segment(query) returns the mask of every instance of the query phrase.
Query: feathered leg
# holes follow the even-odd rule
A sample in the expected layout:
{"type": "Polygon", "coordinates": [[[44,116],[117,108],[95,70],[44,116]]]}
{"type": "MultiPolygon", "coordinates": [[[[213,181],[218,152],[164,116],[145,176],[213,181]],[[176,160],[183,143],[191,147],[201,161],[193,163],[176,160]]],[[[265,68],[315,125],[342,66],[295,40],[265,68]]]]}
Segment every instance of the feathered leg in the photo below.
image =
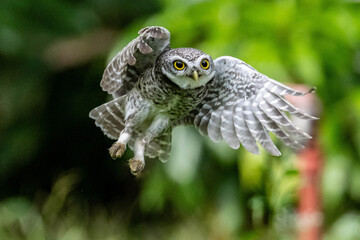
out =
{"type": "Polygon", "coordinates": [[[130,139],[132,135],[132,127],[128,125],[121,131],[121,132],[119,137],[117,141],[109,148],[109,152],[110,156],[114,159],[119,158],[122,156],[126,149],[126,146],[130,139]]]}
{"type": "Polygon", "coordinates": [[[141,97],[135,93],[130,94],[132,95],[127,96],[126,101],[124,121],[124,128],[120,133],[117,141],[110,147],[109,152],[111,157],[115,159],[116,158],[120,158],[126,150],[126,146],[132,137],[134,129],[134,127],[139,125],[147,118],[149,111],[149,104],[139,104],[141,97]]]}
{"type": "Polygon", "coordinates": [[[129,164],[132,174],[136,175],[142,171],[144,169],[145,165],[144,155],[145,149],[152,140],[162,134],[166,129],[169,125],[169,119],[167,116],[159,115],[155,117],[155,118],[145,132],[139,136],[134,145],[134,150],[135,154],[133,158],[129,160],[129,164]]]}
{"type": "Polygon", "coordinates": [[[139,173],[144,169],[145,165],[144,155],[145,147],[145,141],[141,140],[137,140],[135,143],[134,150],[135,154],[133,158],[129,160],[129,165],[131,172],[133,175],[137,175],[139,173]]]}

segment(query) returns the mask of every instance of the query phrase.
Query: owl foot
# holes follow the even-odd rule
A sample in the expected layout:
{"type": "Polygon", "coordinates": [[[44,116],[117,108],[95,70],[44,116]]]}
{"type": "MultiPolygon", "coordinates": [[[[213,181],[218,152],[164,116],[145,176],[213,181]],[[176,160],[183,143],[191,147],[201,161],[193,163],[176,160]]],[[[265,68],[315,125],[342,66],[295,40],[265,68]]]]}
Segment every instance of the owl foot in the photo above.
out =
{"type": "Polygon", "coordinates": [[[124,144],[119,142],[115,142],[109,149],[109,153],[112,158],[114,159],[119,158],[122,156],[126,149],[126,144],[124,144]]]}
{"type": "Polygon", "coordinates": [[[132,174],[135,175],[139,174],[144,168],[145,166],[145,162],[143,160],[135,158],[133,158],[129,160],[129,166],[132,174]]]}

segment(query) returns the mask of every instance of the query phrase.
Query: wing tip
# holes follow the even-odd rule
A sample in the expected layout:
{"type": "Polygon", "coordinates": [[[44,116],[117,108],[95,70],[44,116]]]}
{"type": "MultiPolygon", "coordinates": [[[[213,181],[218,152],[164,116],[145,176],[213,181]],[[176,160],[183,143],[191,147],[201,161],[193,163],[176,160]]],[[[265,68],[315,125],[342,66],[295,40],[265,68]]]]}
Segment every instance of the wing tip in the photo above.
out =
{"type": "MultiPolygon", "coordinates": [[[[293,133],[294,136],[296,136],[301,139],[308,139],[308,140],[313,138],[311,135],[305,132],[298,128],[296,128],[297,132],[293,133]]],[[[292,134],[291,132],[290,134],[292,134]]]]}
{"type": "Polygon", "coordinates": [[[221,136],[215,136],[212,134],[208,133],[208,135],[209,139],[215,143],[219,143],[223,140],[221,136]]]}
{"type": "Polygon", "coordinates": [[[236,150],[240,148],[240,143],[230,143],[232,144],[227,143],[228,146],[233,149],[236,150]]]}
{"type": "Polygon", "coordinates": [[[89,113],[89,118],[96,120],[98,117],[99,116],[97,108],[92,109],[89,113]]]}
{"type": "Polygon", "coordinates": [[[271,151],[266,150],[272,155],[275,156],[277,156],[277,157],[282,155],[282,154],[277,148],[275,149],[274,149],[271,151]]]}
{"type": "Polygon", "coordinates": [[[296,115],[294,114],[289,113],[292,114],[290,115],[296,117],[300,119],[311,120],[319,120],[320,118],[310,115],[299,110],[299,113],[301,113],[296,115]]]}
{"type": "Polygon", "coordinates": [[[314,86],[306,92],[306,94],[311,93],[315,93],[315,92],[317,88],[314,86]]]}
{"type": "Polygon", "coordinates": [[[278,148],[273,144],[270,146],[263,146],[266,151],[270,154],[274,156],[280,156],[282,155],[278,148]]]}
{"type": "Polygon", "coordinates": [[[255,145],[242,144],[245,149],[249,152],[253,154],[258,155],[260,154],[260,151],[256,143],[255,145]]]}
{"type": "Polygon", "coordinates": [[[161,39],[165,39],[170,37],[170,33],[166,28],[159,26],[148,26],[138,31],[138,34],[141,36],[145,36],[143,35],[149,34],[151,38],[152,37],[161,39]]]}

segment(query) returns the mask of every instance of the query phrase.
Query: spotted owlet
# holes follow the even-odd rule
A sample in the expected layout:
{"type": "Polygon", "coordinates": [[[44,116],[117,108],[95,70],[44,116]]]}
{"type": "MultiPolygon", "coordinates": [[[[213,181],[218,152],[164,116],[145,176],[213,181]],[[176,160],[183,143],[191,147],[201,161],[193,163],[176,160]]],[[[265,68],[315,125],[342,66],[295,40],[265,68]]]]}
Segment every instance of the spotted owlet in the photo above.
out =
{"type": "Polygon", "coordinates": [[[133,40],[116,55],[105,70],[100,84],[103,90],[112,95],[114,99],[92,110],[89,115],[101,129],[106,136],[117,141],[110,147],[109,152],[112,158],[120,158],[128,145],[134,152],[134,156],[129,162],[131,172],[136,175],[144,169],[145,163],[144,157],[157,158],[164,162],[168,159],[171,148],[171,138],[172,128],[178,125],[191,124],[201,133],[208,136],[212,141],[217,142],[223,140],[232,148],[236,149],[243,145],[245,149],[254,154],[259,154],[257,142],[271,154],[277,156],[281,154],[270,138],[269,131],[273,133],[287,145],[298,149],[303,147],[297,140],[311,137],[290,122],[285,112],[304,119],[314,119],[314,117],[300,111],[281,96],[286,95],[302,96],[308,93],[294,90],[260,73],[252,67],[239,59],[228,56],[220,57],[214,60],[207,54],[199,50],[191,48],[170,48],[170,34],[168,30],[162,27],[147,27],[139,31],[139,36],[133,40]]]}

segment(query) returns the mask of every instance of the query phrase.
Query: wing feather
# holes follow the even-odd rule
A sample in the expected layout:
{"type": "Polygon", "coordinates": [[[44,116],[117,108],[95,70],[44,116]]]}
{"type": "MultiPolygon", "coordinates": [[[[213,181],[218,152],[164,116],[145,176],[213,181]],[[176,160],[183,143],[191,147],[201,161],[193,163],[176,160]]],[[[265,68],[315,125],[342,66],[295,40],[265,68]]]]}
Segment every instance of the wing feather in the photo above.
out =
{"type": "Polygon", "coordinates": [[[271,119],[261,110],[257,104],[256,106],[252,107],[254,108],[254,112],[256,116],[258,119],[268,131],[272,132],[286,145],[295,149],[301,149],[305,147],[295,140],[288,134],[275,122],[271,119]]]}
{"type": "Polygon", "coordinates": [[[216,110],[217,111],[212,111],[209,123],[207,127],[207,129],[208,135],[211,140],[215,142],[219,142],[223,139],[221,133],[221,118],[223,110],[223,107],[221,107],[216,110]]]}
{"type": "MultiPolygon", "coordinates": [[[[260,108],[265,112],[267,116],[277,123],[281,125],[289,134],[295,137],[305,139],[311,139],[312,137],[308,134],[304,132],[293,124],[285,114],[278,109],[274,107],[264,100],[263,100],[261,101],[260,102],[260,108]]],[[[263,99],[262,97],[261,95],[261,99],[263,99]]]]}
{"type": "Polygon", "coordinates": [[[280,95],[288,95],[299,96],[303,96],[307,94],[315,91],[315,89],[314,87],[309,90],[310,91],[305,92],[301,92],[291,88],[264,75],[262,75],[266,80],[263,87],[267,89],[268,91],[273,92],[280,95]]]}
{"type": "Polygon", "coordinates": [[[268,133],[262,124],[255,115],[253,111],[252,105],[255,106],[258,104],[255,102],[252,104],[246,101],[243,105],[243,110],[245,121],[250,132],[253,136],[260,144],[262,146],[270,153],[275,156],[280,156],[281,154],[280,152],[272,141],[268,133]]]}
{"type": "Polygon", "coordinates": [[[217,72],[213,83],[208,85],[209,89],[208,94],[200,104],[187,116],[179,123],[193,123],[198,130],[203,134],[208,135],[210,139],[216,142],[223,140],[232,148],[237,148],[241,145],[250,152],[257,154],[259,153],[257,142],[262,146],[271,154],[277,156],[282,155],[272,141],[269,132],[273,132],[276,136],[288,146],[296,149],[300,149],[304,147],[295,139],[307,139],[312,137],[299,129],[290,121],[285,112],[304,119],[317,119],[301,111],[282,97],[284,95],[302,96],[313,91],[313,89],[307,92],[300,92],[284,85],[256,71],[253,67],[238,59],[231,57],[221,57],[213,61],[217,72]]]}
{"type": "Polygon", "coordinates": [[[208,126],[211,116],[212,111],[216,110],[218,108],[214,105],[219,101],[217,94],[210,91],[209,92],[204,100],[204,104],[199,108],[195,110],[197,116],[193,115],[187,117],[191,118],[186,120],[188,121],[186,122],[191,123],[191,119],[194,119],[193,120],[193,124],[197,127],[201,134],[206,135],[208,135],[208,126]]]}
{"type": "MultiPolygon", "coordinates": [[[[207,114],[198,119],[199,122],[198,127],[199,132],[204,135],[208,135],[208,131],[207,131],[209,123],[211,117],[211,113],[210,113],[208,114],[207,114]]],[[[191,120],[190,121],[191,123],[191,120]]]]}
{"type": "Polygon", "coordinates": [[[241,101],[236,105],[233,117],[234,121],[234,125],[237,136],[241,143],[247,151],[248,151],[254,154],[259,154],[259,149],[254,138],[248,128],[243,115],[242,107],[243,101],[241,101]]]}
{"type": "Polygon", "coordinates": [[[170,38],[170,34],[168,30],[162,27],[152,26],[154,27],[146,27],[139,31],[139,36],[133,40],[116,55],[108,65],[104,72],[100,85],[103,90],[113,95],[114,98],[122,96],[128,92],[134,85],[137,81],[139,76],[146,71],[146,69],[153,65],[157,57],[167,48],[169,48],[170,38]]]}
{"type": "Polygon", "coordinates": [[[121,97],[101,105],[93,109],[89,114],[90,118],[94,119],[96,126],[100,127],[103,132],[107,136],[112,139],[118,139],[120,133],[124,127],[124,110],[122,104],[124,97],[121,97]]]}
{"type": "Polygon", "coordinates": [[[280,110],[289,112],[292,115],[302,119],[318,119],[305,113],[301,111],[286,100],[280,96],[275,93],[271,92],[266,92],[263,97],[269,104],[276,108],[280,110]]]}
{"type": "Polygon", "coordinates": [[[240,147],[240,143],[236,133],[233,118],[234,105],[229,105],[231,106],[226,106],[221,116],[221,120],[220,129],[222,137],[224,140],[231,148],[236,149],[240,147]]]}

